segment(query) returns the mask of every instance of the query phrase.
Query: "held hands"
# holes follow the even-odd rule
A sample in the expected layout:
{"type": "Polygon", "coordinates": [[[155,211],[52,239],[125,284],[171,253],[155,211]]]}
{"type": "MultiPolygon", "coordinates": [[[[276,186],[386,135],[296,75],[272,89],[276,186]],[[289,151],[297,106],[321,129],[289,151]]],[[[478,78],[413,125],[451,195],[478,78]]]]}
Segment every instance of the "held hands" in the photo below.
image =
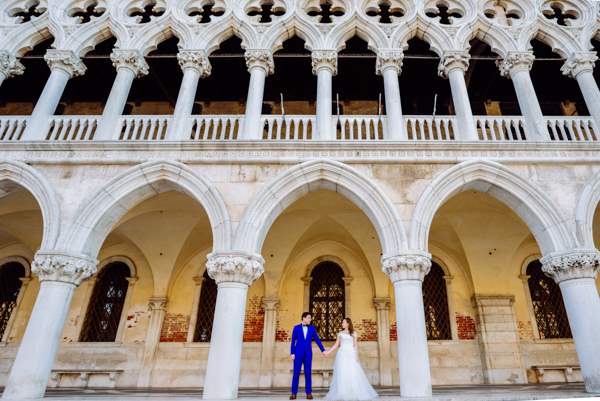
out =
{"type": "Polygon", "coordinates": [[[293,362],[295,359],[295,354],[291,354],[290,357],[293,362]]]}

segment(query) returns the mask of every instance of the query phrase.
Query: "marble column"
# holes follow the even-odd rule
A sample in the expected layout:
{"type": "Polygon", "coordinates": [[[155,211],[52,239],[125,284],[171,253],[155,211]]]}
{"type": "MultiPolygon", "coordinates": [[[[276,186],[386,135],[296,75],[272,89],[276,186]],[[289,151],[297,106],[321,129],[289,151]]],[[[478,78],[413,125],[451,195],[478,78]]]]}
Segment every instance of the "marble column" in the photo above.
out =
{"type": "Polygon", "coordinates": [[[317,95],[316,104],[317,138],[321,140],[336,140],[335,123],[332,119],[332,77],[337,74],[337,50],[315,50],[311,52],[312,64],[313,75],[317,75],[317,95]]]}
{"type": "Polygon", "coordinates": [[[167,297],[153,297],[149,299],[148,307],[150,314],[149,321],[144,346],[142,364],[138,378],[137,386],[142,388],[151,386],[152,372],[154,366],[156,351],[159,345],[162,326],[166,313],[167,301],[167,297]]]}
{"type": "Polygon", "coordinates": [[[258,140],[262,139],[263,133],[263,127],[261,123],[264,89],[266,76],[274,73],[274,62],[271,50],[261,49],[250,49],[245,51],[245,58],[250,77],[243,128],[241,139],[258,140]]]}
{"type": "Polygon", "coordinates": [[[431,266],[431,256],[424,252],[415,251],[409,253],[388,257],[382,259],[382,269],[389,277],[393,283],[396,309],[398,358],[401,397],[431,397],[432,393],[430,370],[422,290],[422,283],[431,266]]]}
{"type": "Polygon", "coordinates": [[[541,259],[542,269],[545,274],[553,278],[559,285],[562,295],[584,380],[586,391],[590,393],[600,393],[600,342],[597,337],[600,332],[600,299],[595,281],[600,267],[600,253],[594,249],[578,249],[569,251],[547,255],[541,259]]]}
{"type": "Polygon", "coordinates": [[[531,80],[530,73],[535,58],[532,52],[526,52],[510,51],[504,59],[497,62],[501,75],[512,79],[520,108],[525,121],[527,139],[531,141],[546,141],[550,139],[546,128],[545,122],[536,93],[531,80]]]}
{"type": "Polygon", "coordinates": [[[379,353],[379,384],[382,386],[392,386],[392,370],[390,346],[390,325],[389,318],[390,304],[391,302],[389,297],[375,297],[373,300],[377,315],[378,355],[379,353]]]}
{"type": "Polygon", "coordinates": [[[275,296],[263,298],[264,318],[263,334],[261,354],[261,359],[259,381],[259,387],[266,388],[272,387],[273,383],[273,373],[275,349],[275,340],[277,320],[277,310],[279,303],[279,299],[275,296]]]}
{"type": "Polygon", "coordinates": [[[259,255],[236,252],[230,253],[217,253],[209,254],[206,265],[209,276],[215,280],[218,290],[209,352],[204,384],[203,399],[237,399],[243,341],[243,334],[248,287],[264,273],[264,259],[259,255]]]}
{"type": "Polygon", "coordinates": [[[49,49],[44,57],[51,71],[50,75],[29,119],[24,135],[24,140],[45,140],[47,133],[49,120],[54,114],[67,84],[70,78],[85,74],[86,68],[82,61],[74,52],[67,50],[63,50],[49,49]]]}
{"type": "Polygon", "coordinates": [[[43,398],[59,345],[74,290],[84,280],[96,272],[97,261],[61,253],[39,251],[36,255],[31,267],[32,273],[36,275],[40,281],[40,289],[25,332],[8,378],[2,398],[14,400],[21,399],[34,399],[43,398]]]}
{"type": "Polygon", "coordinates": [[[20,75],[24,74],[25,68],[13,54],[3,49],[0,53],[0,84],[1,86],[4,80],[13,76],[20,75]]]}
{"type": "Polygon", "coordinates": [[[194,286],[194,293],[192,303],[192,309],[190,315],[190,321],[186,341],[191,344],[194,340],[195,331],[197,322],[199,305],[202,287],[204,280],[204,276],[200,275],[193,276],[194,286]]]}
{"type": "Polygon", "coordinates": [[[402,115],[401,99],[398,76],[401,72],[403,60],[403,52],[399,49],[382,49],[377,53],[376,69],[376,73],[384,78],[385,108],[387,121],[387,125],[385,135],[385,139],[396,140],[408,140],[402,115]]]}
{"type": "Polygon", "coordinates": [[[466,51],[448,51],[443,54],[438,70],[439,75],[444,78],[449,79],[451,88],[452,96],[456,117],[456,128],[458,132],[455,132],[455,139],[462,141],[475,141],[479,140],[476,128],[465,80],[465,74],[469,66],[470,54],[466,51]]]}
{"type": "Polygon", "coordinates": [[[577,80],[589,112],[593,119],[598,131],[600,132],[600,91],[593,75],[594,64],[598,59],[595,52],[578,52],[571,55],[567,60],[561,69],[564,74],[577,80]]]}
{"type": "Polygon", "coordinates": [[[190,120],[198,86],[199,80],[210,76],[211,70],[211,66],[207,55],[204,50],[181,50],[177,55],[179,64],[183,72],[183,76],[175,108],[172,122],[169,128],[168,139],[181,140],[189,139],[191,127],[190,120]]]}
{"type": "Polygon", "coordinates": [[[113,64],[117,71],[109,96],[106,102],[96,135],[96,139],[103,140],[110,140],[117,139],[119,135],[117,131],[120,118],[124,110],[131,88],[134,79],[148,74],[149,68],[141,52],[137,50],[125,49],[114,49],[110,56],[113,64]]]}

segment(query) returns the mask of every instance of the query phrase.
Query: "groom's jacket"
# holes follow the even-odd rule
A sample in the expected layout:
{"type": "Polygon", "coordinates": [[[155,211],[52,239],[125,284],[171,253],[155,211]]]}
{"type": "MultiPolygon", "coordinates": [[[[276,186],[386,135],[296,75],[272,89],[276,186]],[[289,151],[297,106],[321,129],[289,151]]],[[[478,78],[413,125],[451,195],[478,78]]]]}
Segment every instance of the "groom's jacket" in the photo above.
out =
{"type": "Polygon", "coordinates": [[[290,354],[296,355],[296,357],[301,357],[306,354],[312,354],[312,340],[314,340],[322,352],[326,351],[325,350],[318,335],[314,326],[308,325],[307,335],[305,339],[303,333],[302,324],[299,324],[294,327],[292,334],[291,349],[290,354]]]}

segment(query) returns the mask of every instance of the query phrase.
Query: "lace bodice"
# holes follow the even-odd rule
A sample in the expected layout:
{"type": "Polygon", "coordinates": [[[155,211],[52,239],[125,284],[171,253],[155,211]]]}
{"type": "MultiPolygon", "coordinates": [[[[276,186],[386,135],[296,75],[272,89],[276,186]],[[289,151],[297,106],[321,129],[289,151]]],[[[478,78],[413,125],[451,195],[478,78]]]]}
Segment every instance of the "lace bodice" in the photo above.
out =
{"type": "Polygon", "coordinates": [[[353,336],[349,334],[344,332],[340,332],[339,334],[340,338],[340,349],[346,347],[353,348],[354,344],[353,343],[354,338],[353,336]]]}

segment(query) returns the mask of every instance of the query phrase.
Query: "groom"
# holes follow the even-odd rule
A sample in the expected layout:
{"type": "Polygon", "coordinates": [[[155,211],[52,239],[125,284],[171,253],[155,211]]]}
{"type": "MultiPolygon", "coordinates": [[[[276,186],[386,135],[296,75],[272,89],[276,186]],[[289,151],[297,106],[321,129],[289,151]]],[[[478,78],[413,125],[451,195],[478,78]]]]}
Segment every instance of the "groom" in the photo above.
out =
{"type": "Polygon", "coordinates": [[[302,323],[295,326],[292,333],[291,350],[290,352],[293,363],[293,374],[290,400],[295,400],[297,395],[300,372],[302,365],[304,366],[305,384],[305,390],[307,395],[307,399],[313,399],[311,392],[311,375],[312,353],[312,339],[316,342],[322,354],[325,350],[319,338],[315,328],[311,325],[312,317],[308,311],[302,314],[302,323]]]}

